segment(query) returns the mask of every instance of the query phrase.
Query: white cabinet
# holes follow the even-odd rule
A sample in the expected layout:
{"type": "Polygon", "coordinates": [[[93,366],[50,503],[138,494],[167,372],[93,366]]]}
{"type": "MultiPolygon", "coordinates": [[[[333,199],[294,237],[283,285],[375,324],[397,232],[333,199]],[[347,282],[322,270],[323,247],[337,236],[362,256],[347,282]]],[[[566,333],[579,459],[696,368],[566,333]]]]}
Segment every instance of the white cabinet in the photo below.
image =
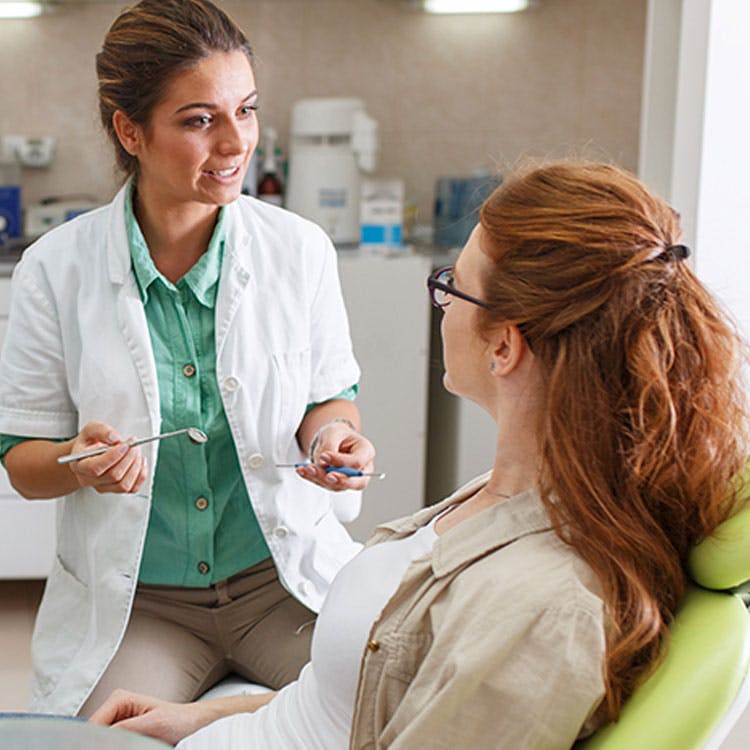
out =
{"type": "Polygon", "coordinates": [[[431,268],[431,259],[424,255],[373,256],[354,250],[341,250],[339,254],[339,270],[350,323],[355,353],[362,371],[357,403],[362,415],[363,431],[373,442],[377,451],[376,470],[386,472],[386,479],[372,481],[364,494],[361,516],[347,527],[357,540],[365,540],[378,523],[412,513],[424,505],[429,348],[430,306],[425,283],[431,268]]]}
{"type": "MultiPolygon", "coordinates": [[[[55,547],[55,523],[56,501],[26,501],[13,491],[4,468],[0,467],[0,579],[22,579],[45,578],[51,568],[55,547]]],[[[10,297],[10,279],[4,276],[0,281],[0,347],[5,334],[10,297]]]]}

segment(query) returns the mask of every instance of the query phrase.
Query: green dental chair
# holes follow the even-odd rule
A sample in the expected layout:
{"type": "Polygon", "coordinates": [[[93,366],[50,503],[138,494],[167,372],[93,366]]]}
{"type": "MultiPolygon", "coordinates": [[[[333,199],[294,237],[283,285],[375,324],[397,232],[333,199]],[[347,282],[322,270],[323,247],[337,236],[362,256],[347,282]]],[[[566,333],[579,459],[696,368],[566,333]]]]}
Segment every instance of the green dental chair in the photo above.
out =
{"type": "MultiPolygon", "coordinates": [[[[671,643],[664,660],[627,702],[617,723],[607,726],[588,739],[576,744],[576,750],[717,750],[750,701],[750,614],[747,607],[750,602],[750,504],[718,528],[714,534],[696,546],[691,556],[689,568],[693,582],[671,628],[671,643]]],[[[750,496],[750,464],[744,472],[744,489],[750,496]]]]}

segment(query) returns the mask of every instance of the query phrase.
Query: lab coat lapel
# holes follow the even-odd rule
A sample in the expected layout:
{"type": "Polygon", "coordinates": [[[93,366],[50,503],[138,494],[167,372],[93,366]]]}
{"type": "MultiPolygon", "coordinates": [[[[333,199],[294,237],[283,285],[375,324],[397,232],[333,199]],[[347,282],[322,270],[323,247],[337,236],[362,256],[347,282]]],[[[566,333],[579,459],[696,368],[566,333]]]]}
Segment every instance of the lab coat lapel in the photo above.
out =
{"type": "Polygon", "coordinates": [[[160,410],[157,373],[145,313],[135,279],[131,274],[121,287],[117,299],[117,310],[120,329],[137,371],[140,383],[147,405],[151,421],[152,434],[160,430],[160,410]]]}
{"type": "Polygon", "coordinates": [[[226,207],[227,235],[216,304],[215,321],[215,341],[217,362],[221,356],[228,333],[244,292],[250,280],[250,272],[243,262],[248,255],[252,239],[249,233],[243,229],[238,219],[236,206],[232,204],[226,207]]]}
{"type": "Polygon", "coordinates": [[[107,241],[107,255],[110,281],[115,287],[118,320],[120,330],[136,369],[151,421],[151,428],[153,433],[159,432],[161,419],[160,414],[158,383],[156,369],[145,312],[132,268],[125,224],[124,205],[128,183],[117,194],[110,207],[112,214],[109,226],[107,241]]]}

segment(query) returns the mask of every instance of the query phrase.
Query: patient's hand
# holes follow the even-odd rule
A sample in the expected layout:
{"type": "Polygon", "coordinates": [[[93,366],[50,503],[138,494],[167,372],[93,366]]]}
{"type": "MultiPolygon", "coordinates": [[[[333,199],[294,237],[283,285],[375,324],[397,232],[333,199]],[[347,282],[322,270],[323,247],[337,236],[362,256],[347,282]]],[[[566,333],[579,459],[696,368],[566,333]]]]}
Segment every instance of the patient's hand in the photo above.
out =
{"type": "Polygon", "coordinates": [[[259,694],[231,696],[182,704],[167,701],[118,689],[114,691],[90,719],[92,723],[111,726],[132,731],[156,738],[173,745],[207,725],[223,717],[242,712],[253,712],[267,703],[275,696],[277,692],[270,692],[259,694]]]}
{"type": "Polygon", "coordinates": [[[210,701],[183,704],[170,702],[117,689],[90,718],[91,723],[111,726],[132,731],[156,738],[173,745],[219,717],[210,701]]]}

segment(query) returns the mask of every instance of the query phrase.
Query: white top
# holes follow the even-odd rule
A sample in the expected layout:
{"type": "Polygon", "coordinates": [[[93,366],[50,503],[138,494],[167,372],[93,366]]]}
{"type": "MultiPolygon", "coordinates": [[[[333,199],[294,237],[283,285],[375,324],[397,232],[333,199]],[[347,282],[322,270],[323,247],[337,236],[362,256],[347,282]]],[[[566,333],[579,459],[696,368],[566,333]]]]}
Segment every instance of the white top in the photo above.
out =
{"type": "MultiPolygon", "coordinates": [[[[280,208],[244,196],[225,207],[226,243],[216,303],[216,369],[221,395],[251,502],[284,586],[310,609],[318,610],[336,573],[360,549],[340,522],[357,516],[360,493],[332,493],[302,480],[294,473],[274,466],[303,460],[295,435],[308,403],[329,399],[359,379],[336,268],[336,252],[321,228],[280,208]]],[[[145,313],[132,269],[124,216],[124,190],[111,203],[52,230],[27,249],[14,271],[8,328],[0,363],[0,433],[68,438],[93,418],[114,425],[122,435],[150,435],[160,431],[158,382],[145,313]]],[[[32,648],[34,670],[31,711],[75,714],[111,660],[127,627],[149,515],[151,476],[136,494],[102,494],[85,487],[66,497],[59,508],[57,551],[37,619],[32,648]]],[[[158,441],[142,446],[149,465],[156,465],[158,441]]]]}
{"type": "Polygon", "coordinates": [[[304,667],[298,680],[285,687],[271,702],[254,713],[238,714],[217,721],[185,739],[177,746],[178,750],[239,750],[257,748],[268,750],[344,750],[348,748],[360,662],[373,623],[397,589],[406,570],[413,561],[429,554],[437,537],[433,521],[408,537],[367,548],[346,565],[334,580],[316,623],[310,662],[304,667]]]}

